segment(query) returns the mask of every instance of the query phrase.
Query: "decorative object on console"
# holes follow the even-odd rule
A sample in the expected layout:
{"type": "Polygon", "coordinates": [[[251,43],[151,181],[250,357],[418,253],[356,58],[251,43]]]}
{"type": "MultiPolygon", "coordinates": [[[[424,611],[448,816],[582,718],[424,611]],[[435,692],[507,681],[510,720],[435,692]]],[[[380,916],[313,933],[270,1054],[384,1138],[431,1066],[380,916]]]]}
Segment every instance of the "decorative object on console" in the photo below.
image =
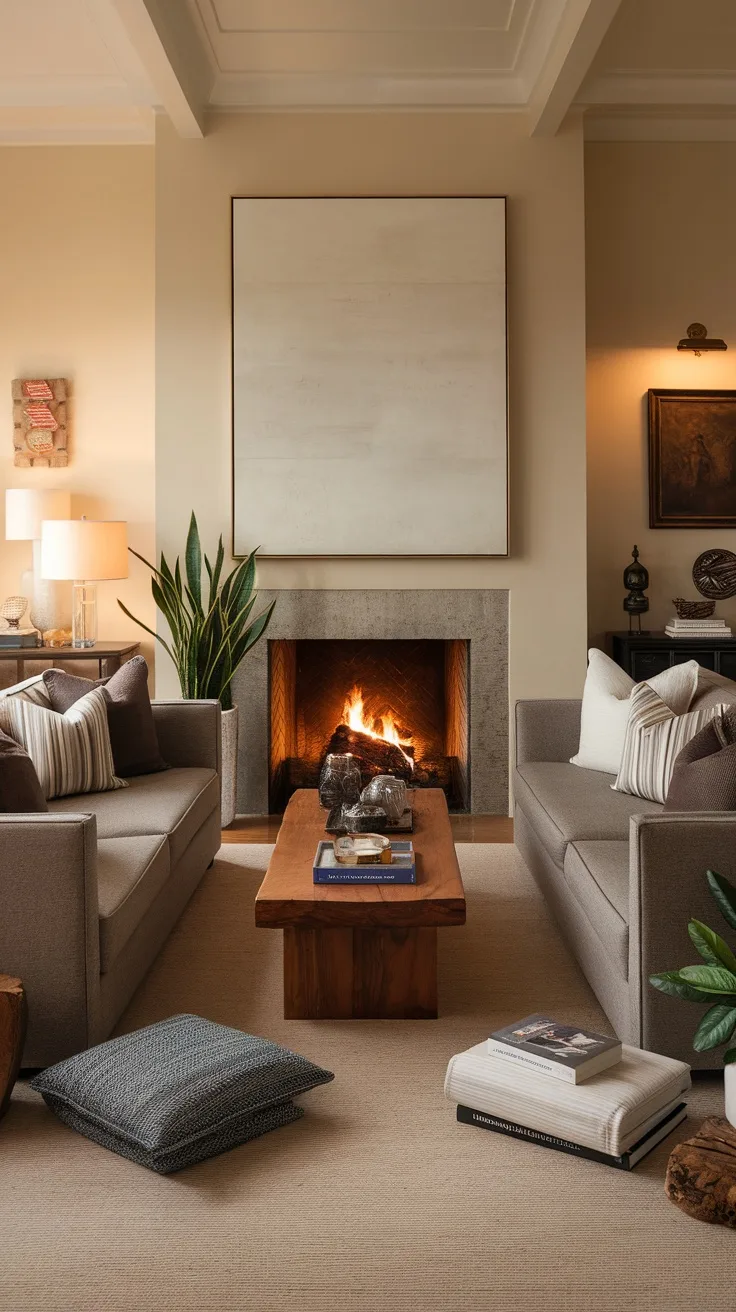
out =
{"type": "Polygon", "coordinates": [[[253,620],[251,616],[258,595],[255,589],[256,549],[221,581],[224,558],[223,540],[220,534],[214,565],[203,555],[196,517],[192,511],[185,549],[185,583],[178,558],[172,571],[162,551],[159,569],[131,548],[131,553],[152,572],[151,586],[154,599],[167,622],[171,636],[171,645],[131,613],[122,602],[118,601],[121,610],[162,645],[175,664],[183,698],[218,699],[222,708],[221,821],[224,827],[235,819],[237,801],[238,711],[232,700],[232,679],[247,653],[265,633],[275,605],[274,600],[253,620]],[[209,582],[208,596],[204,598],[202,587],[202,566],[203,560],[209,582]]]}
{"type": "Polygon", "coordinates": [[[691,601],[681,598],[673,598],[673,604],[675,608],[677,618],[681,620],[702,620],[713,616],[715,608],[715,601],[691,601]]]}
{"type": "Polygon", "coordinates": [[[108,723],[115,771],[118,776],[126,778],[160,772],[169,768],[161,756],[148,690],[148,666],[143,656],[137,655],[128,660],[113,675],[93,681],[58,669],[45,670],[42,676],[52,710],[64,714],[93,688],[102,687],[105,693],[108,723]]]}
{"type": "Polygon", "coordinates": [[[730,528],[736,526],[736,507],[733,494],[732,453],[736,429],[736,390],[649,389],[649,478],[650,528],[730,528]]]}
{"type": "Polygon", "coordinates": [[[504,197],[423,197],[234,198],[232,211],[234,556],[241,555],[251,533],[268,556],[504,556],[508,553],[506,302],[506,221],[504,197]],[[292,503],[304,509],[297,515],[284,513],[286,483],[292,503]],[[274,387],[273,350],[278,341],[278,386],[274,387]],[[321,513],[328,491],[329,513],[321,513]],[[381,489],[366,499],[367,487],[381,489]]]}
{"type": "MultiPolygon", "coordinates": [[[[728,1044],[736,1030],[736,956],[730,946],[714,931],[697,919],[691,919],[688,924],[688,933],[693,944],[705,964],[687,966],[650,975],[649,983],[665,994],[709,1007],[698,1024],[693,1039],[693,1047],[697,1052],[710,1051],[728,1044]]],[[[736,888],[729,880],[709,869],[706,876],[709,889],[723,918],[731,929],[736,930],[736,888]]],[[[724,1055],[725,1105],[726,1118],[736,1127],[736,1047],[729,1047],[724,1055]]]]}
{"type": "Polygon", "coordinates": [[[27,607],[27,598],[20,596],[12,596],[7,598],[0,606],[0,616],[5,619],[10,630],[20,631],[20,621],[24,614],[27,607]]]}
{"type": "Polygon", "coordinates": [[[702,323],[694,322],[687,326],[687,336],[679,340],[677,348],[680,351],[692,351],[696,356],[700,356],[703,351],[724,351],[728,349],[724,339],[708,338],[707,329],[702,323]]]}
{"type": "Polygon", "coordinates": [[[97,640],[97,582],[122,579],[128,577],[127,524],[121,521],[93,521],[83,517],[78,520],[69,519],[45,520],[42,525],[41,572],[45,579],[73,581],[72,612],[72,647],[92,648],[97,640]]]}
{"type": "Polygon", "coordinates": [[[637,617],[639,630],[641,630],[641,614],[647,612],[649,608],[649,600],[644,594],[645,589],[649,587],[649,574],[647,570],[639,561],[638,547],[634,545],[632,553],[632,562],[625,569],[623,575],[624,586],[628,589],[628,593],[623,602],[623,607],[629,616],[629,626],[631,630],[633,617],[637,617]]]}
{"type": "Polygon", "coordinates": [[[14,488],[6,490],[5,498],[6,516],[5,538],[9,541],[32,541],[33,569],[24,573],[20,588],[31,595],[30,623],[43,635],[53,628],[71,628],[71,589],[68,583],[44,579],[41,568],[41,542],[43,521],[68,519],[71,513],[71,496],[67,491],[35,488],[14,488]]]}
{"type": "Polygon", "coordinates": [[[7,1110],[13,1087],[18,1076],[27,1026],[27,1008],[25,994],[21,980],[5,974],[0,974],[0,1120],[7,1110]]]}
{"type": "Polygon", "coordinates": [[[698,639],[707,638],[726,639],[732,637],[732,629],[726,625],[725,620],[714,617],[700,620],[672,617],[665,627],[665,635],[681,639],[698,639]]]}
{"type": "Polygon", "coordinates": [[[68,463],[68,400],[70,392],[70,381],[63,378],[44,379],[14,379],[12,383],[14,463],[16,467],[65,467],[68,463]]]}
{"type": "Polygon", "coordinates": [[[693,565],[692,573],[693,581],[697,589],[703,596],[717,601],[731,598],[736,595],[736,554],[727,549],[707,549],[697,557],[693,565]]]}
{"type": "Polygon", "coordinates": [[[303,1117],[304,1112],[291,1098],[334,1080],[333,1073],[272,1042],[193,1015],[177,1015],[93,1047],[42,1071],[31,1083],[59,1119],[93,1141],[160,1174],[168,1174],[217,1155],[303,1117]]]}

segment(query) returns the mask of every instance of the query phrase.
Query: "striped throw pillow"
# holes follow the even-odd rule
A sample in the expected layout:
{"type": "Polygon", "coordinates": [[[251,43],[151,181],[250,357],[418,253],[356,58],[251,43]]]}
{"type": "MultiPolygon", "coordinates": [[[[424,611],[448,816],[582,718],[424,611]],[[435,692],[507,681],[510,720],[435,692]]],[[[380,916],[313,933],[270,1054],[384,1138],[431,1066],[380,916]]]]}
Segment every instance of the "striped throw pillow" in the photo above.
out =
{"type": "Polygon", "coordinates": [[[82,697],[63,715],[23,697],[15,696],[4,699],[3,716],[7,722],[9,735],[25,748],[33,763],[46,799],[74,794],[107,791],[129,786],[115,775],[108,725],[105,694],[102,689],[94,689],[82,697]]]}
{"type": "Polygon", "coordinates": [[[6,708],[8,704],[8,699],[19,698],[51,709],[51,700],[42,674],[31,677],[6,689],[0,690],[0,730],[7,735],[12,737],[6,708]]]}
{"type": "Polygon", "coordinates": [[[621,764],[616,781],[612,786],[615,790],[645,799],[665,803],[676,759],[683,747],[716,715],[727,709],[722,703],[676,715],[662,698],[646,683],[640,683],[631,691],[629,719],[627,723],[621,764]]]}

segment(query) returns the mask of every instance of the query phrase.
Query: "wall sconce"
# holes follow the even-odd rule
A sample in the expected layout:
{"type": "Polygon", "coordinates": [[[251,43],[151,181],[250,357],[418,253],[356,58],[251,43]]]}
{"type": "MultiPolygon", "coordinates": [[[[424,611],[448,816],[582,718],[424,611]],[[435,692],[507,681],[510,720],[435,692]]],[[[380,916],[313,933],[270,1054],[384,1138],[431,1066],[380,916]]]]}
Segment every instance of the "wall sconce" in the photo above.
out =
{"type": "Polygon", "coordinates": [[[680,340],[677,347],[679,351],[689,350],[699,357],[703,351],[724,351],[728,349],[726,342],[722,339],[708,338],[706,326],[697,322],[689,325],[687,329],[687,337],[680,340]]]}

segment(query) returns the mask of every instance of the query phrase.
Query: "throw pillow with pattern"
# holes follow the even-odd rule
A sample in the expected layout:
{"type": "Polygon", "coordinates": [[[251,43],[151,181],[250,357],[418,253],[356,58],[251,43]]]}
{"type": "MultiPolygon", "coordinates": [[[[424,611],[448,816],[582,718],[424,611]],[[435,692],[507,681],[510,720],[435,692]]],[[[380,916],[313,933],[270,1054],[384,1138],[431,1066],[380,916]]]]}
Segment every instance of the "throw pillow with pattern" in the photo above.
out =
{"type": "Polygon", "coordinates": [[[81,698],[64,714],[60,714],[43,705],[18,696],[3,699],[3,715],[9,735],[26,750],[35,768],[44,796],[48,799],[80,793],[92,793],[127,787],[126,783],[115,774],[108,724],[105,694],[100,688],[91,691],[81,698]]]}
{"type": "Polygon", "coordinates": [[[640,683],[632,690],[621,764],[616,781],[612,786],[615,790],[645,799],[665,803],[676,760],[683,747],[715,716],[726,709],[725,704],[707,706],[678,715],[647,683],[640,683]]]}

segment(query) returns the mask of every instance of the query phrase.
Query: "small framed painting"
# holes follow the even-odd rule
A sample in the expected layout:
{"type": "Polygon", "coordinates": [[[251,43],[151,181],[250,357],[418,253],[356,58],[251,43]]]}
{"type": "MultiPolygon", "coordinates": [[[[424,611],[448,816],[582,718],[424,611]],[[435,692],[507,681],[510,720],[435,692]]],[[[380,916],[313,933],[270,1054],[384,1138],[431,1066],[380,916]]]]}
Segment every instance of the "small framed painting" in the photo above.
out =
{"type": "Polygon", "coordinates": [[[736,390],[649,389],[649,466],[650,528],[736,528],[736,390]]]}

